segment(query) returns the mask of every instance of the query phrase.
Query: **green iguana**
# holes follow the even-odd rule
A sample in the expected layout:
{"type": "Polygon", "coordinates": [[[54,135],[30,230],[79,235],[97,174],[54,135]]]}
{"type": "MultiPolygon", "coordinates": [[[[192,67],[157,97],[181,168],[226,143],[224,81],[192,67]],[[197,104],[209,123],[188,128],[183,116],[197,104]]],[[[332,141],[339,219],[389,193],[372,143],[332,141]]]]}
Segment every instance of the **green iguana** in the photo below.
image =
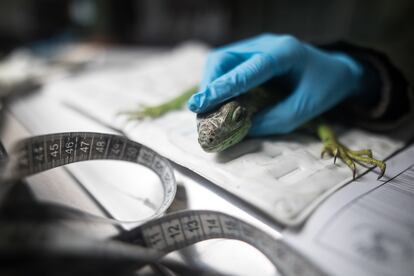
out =
{"type": "MultiPolygon", "coordinates": [[[[205,152],[220,152],[240,142],[247,134],[251,125],[251,119],[254,114],[266,107],[275,103],[281,97],[274,93],[270,93],[263,88],[255,88],[250,91],[232,99],[211,111],[204,113],[197,114],[198,142],[205,152]]],[[[371,150],[367,149],[354,151],[349,149],[338,141],[336,136],[329,126],[320,119],[316,119],[307,125],[316,131],[324,146],[321,153],[321,157],[328,154],[334,157],[334,164],[338,156],[353,172],[353,178],[355,178],[356,170],[355,162],[360,162],[378,167],[381,171],[378,180],[385,174],[386,165],[384,162],[373,158],[371,150]]],[[[123,112],[129,115],[131,119],[142,119],[148,117],[154,118],[160,116],[169,111],[182,108],[191,96],[197,91],[197,87],[193,87],[174,99],[158,106],[148,107],[143,108],[137,111],[123,112]]]]}

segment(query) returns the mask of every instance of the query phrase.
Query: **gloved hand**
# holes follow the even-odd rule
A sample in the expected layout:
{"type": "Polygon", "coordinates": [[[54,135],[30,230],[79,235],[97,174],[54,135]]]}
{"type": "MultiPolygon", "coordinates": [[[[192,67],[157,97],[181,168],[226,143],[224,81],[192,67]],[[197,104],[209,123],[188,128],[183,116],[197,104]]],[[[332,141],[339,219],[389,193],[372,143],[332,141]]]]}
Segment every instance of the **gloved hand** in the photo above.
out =
{"type": "Polygon", "coordinates": [[[200,91],[192,96],[188,102],[188,106],[191,111],[198,113],[204,112],[229,99],[239,95],[275,77],[283,76],[288,78],[294,82],[294,88],[290,95],[274,106],[256,114],[253,119],[252,126],[249,134],[255,136],[259,135],[278,134],[290,132],[320,114],[330,109],[348,97],[362,96],[361,81],[364,69],[359,63],[344,53],[328,53],[302,42],[292,36],[265,34],[220,48],[214,51],[208,56],[204,76],[200,86],[200,91]]]}

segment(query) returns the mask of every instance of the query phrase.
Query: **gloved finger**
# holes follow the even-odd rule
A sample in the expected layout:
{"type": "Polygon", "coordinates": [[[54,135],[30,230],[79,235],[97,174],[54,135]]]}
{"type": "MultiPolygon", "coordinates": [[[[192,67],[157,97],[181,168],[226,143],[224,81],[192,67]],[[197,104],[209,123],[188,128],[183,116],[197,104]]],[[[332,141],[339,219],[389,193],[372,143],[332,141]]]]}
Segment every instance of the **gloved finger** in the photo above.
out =
{"type": "Polygon", "coordinates": [[[288,133],[296,129],[308,121],[312,119],[324,111],[321,109],[316,109],[313,107],[317,106],[313,101],[311,93],[305,93],[299,88],[287,98],[275,106],[264,110],[255,115],[252,120],[252,126],[249,132],[249,136],[261,136],[275,134],[283,134],[288,133]]]}
{"type": "Polygon", "coordinates": [[[281,75],[290,71],[292,67],[303,62],[304,58],[305,45],[292,36],[286,35],[276,37],[273,35],[264,34],[234,45],[228,50],[247,59],[252,56],[260,53],[266,55],[273,60],[278,65],[274,68],[275,72],[275,75],[281,75]]]}
{"type": "Polygon", "coordinates": [[[241,63],[245,60],[241,56],[234,53],[222,51],[216,51],[208,55],[206,63],[204,70],[203,77],[199,87],[200,91],[205,90],[207,85],[223,75],[241,63]]]}
{"type": "Polygon", "coordinates": [[[272,58],[262,54],[256,54],[227,73],[218,78],[206,86],[206,89],[195,94],[191,97],[188,103],[189,109],[194,112],[199,113],[205,112],[213,108],[219,104],[231,98],[239,95],[259,85],[273,77],[275,71],[274,67],[276,66],[272,58]]]}

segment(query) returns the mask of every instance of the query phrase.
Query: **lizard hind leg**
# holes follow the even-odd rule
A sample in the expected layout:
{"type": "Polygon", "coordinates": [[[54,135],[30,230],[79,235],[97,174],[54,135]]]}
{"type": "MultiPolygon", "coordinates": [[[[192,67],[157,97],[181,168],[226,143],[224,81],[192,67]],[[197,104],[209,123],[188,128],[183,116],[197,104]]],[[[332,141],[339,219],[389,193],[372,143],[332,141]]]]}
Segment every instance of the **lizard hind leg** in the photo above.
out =
{"type": "Polygon", "coordinates": [[[119,112],[120,115],[126,115],[129,120],[141,120],[147,118],[158,118],[171,111],[177,110],[182,108],[191,96],[198,90],[198,86],[194,86],[175,97],[165,102],[158,105],[152,106],[139,105],[136,110],[126,111],[119,112]]]}
{"type": "Polygon", "coordinates": [[[156,118],[162,116],[162,115],[171,110],[164,104],[160,104],[162,105],[153,106],[139,105],[137,109],[136,110],[126,111],[119,112],[119,114],[127,116],[128,120],[141,120],[147,118],[156,118]]]}
{"type": "Polygon", "coordinates": [[[324,147],[321,153],[322,159],[326,153],[334,157],[334,164],[337,158],[341,159],[352,171],[354,180],[356,173],[356,169],[355,162],[357,162],[378,167],[381,172],[378,178],[379,179],[383,176],[385,172],[386,166],[385,162],[373,158],[372,152],[370,149],[356,150],[351,150],[339,142],[336,136],[329,126],[325,124],[320,124],[317,128],[318,135],[322,141],[324,147]]]}

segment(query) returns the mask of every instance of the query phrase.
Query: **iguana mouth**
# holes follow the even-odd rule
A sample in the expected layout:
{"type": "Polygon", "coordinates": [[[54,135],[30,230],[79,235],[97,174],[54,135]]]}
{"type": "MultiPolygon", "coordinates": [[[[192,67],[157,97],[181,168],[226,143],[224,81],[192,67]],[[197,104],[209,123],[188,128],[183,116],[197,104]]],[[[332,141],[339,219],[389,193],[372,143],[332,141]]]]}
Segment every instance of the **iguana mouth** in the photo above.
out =
{"type": "Polygon", "coordinates": [[[220,152],[236,144],[242,140],[247,134],[247,133],[250,128],[250,123],[245,123],[239,128],[235,130],[219,140],[215,140],[219,142],[213,143],[206,143],[205,139],[204,141],[199,140],[199,143],[203,150],[207,152],[220,152]]]}

